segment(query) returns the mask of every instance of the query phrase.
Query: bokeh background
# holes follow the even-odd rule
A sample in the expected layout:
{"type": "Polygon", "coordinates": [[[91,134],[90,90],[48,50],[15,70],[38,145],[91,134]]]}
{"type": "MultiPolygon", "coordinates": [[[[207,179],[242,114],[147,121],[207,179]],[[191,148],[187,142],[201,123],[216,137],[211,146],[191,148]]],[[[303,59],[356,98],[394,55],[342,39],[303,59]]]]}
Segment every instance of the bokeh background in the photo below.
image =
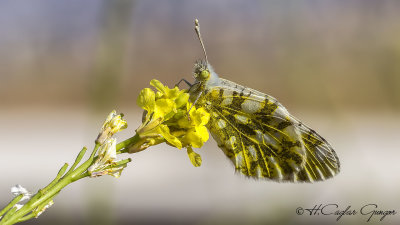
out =
{"type": "MultiPolygon", "coordinates": [[[[118,135],[119,141],[132,136],[141,119],[141,111],[135,104],[138,93],[154,78],[172,87],[181,77],[191,81],[194,60],[204,57],[193,29],[193,18],[199,19],[210,63],[222,77],[275,96],[298,118],[318,131],[333,144],[342,162],[342,172],[334,179],[313,184],[300,184],[278,183],[248,179],[234,173],[234,168],[212,140],[196,152],[202,154],[203,164],[199,169],[192,166],[185,152],[163,144],[132,156],[132,162],[119,179],[108,177],[84,180],[69,186],[55,198],[55,205],[40,217],[24,224],[292,224],[367,224],[367,215],[345,216],[338,221],[335,216],[300,216],[296,214],[296,207],[311,208],[315,205],[336,203],[342,211],[348,206],[358,211],[365,204],[376,203],[380,210],[400,210],[400,139],[400,1],[353,0],[349,1],[247,1],[235,0],[211,1],[120,1],[76,1],[19,1],[4,0],[0,4],[0,208],[11,200],[10,186],[20,184],[35,192],[51,181],[64,162],[72,162],[82,146],[91,147],[105,116],[113,109],[125,113],[130,128],[118,135]]],[[[400,214],[379,221],[380,217],[373,217],[368,224],[400,224],[400,214]]]]}

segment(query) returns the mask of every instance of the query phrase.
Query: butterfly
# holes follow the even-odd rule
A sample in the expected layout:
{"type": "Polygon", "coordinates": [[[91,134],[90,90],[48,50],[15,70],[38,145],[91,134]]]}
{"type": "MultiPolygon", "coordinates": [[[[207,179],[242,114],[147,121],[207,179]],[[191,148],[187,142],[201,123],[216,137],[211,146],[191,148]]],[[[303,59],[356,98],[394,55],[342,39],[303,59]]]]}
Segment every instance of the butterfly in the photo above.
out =
{"type": "Polygon", "coordinates": [[[246,176],[258,179],[264,178],[276,181],[299,182],[309,182],[325,180],[338,174],[340,170],[340,163],[337,155],[329,143],[315,131],[291,115],[284,106],[273,97],[263,93],[219,77],[208,62],[207,56],[201,36],[198,20],[195,19],[195,29],[205,54],[205,60],[200,60],[195,63],[194,70],[195,84],[191,84],[185,80],[190,86],[189,90],[190,100],[196,107],[204,107],[210,115],[210,122],[206,125],[212,136],[228,158],[232,161],[237,171],[246,176]]]}

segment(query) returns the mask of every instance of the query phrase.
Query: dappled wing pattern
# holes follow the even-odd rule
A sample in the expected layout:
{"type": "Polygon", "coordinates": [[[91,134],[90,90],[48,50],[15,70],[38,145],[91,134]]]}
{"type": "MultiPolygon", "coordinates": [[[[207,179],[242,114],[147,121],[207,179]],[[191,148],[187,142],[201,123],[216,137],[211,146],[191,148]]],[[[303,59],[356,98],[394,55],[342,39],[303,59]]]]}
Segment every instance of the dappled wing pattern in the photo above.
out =
{"type": "Polygon", "coordinates": [[[284,107],[272,97],[251,89],[236,84],[232,82],[221,79],[223,82],[221,86],[212,87],[204,95],[203,99],[211,114],[211,118],[208,127],[213,137],[217,141],[218,145],[231,160],[234,164],[237,171],[247,176],[258,178],[262,177],[278,181],[308,181],[321,180],[334,176],[339,170],[339,163],[336,155],[332,148],[322,137],[290,115],[284,107]]]}
{"type": "Polygon", "coordinates": [[[293,121],[297,121],[296,125],[300,131],[303,143],[306,149],[307,160],[305,166],[299,174],[300,179],[319,180],[323,180],[332,177],[337,174],[340,170],[340,163],[338,158],[335,152],[329,143],[315,131],[302,123],[296,119],[292,117],[293,121]]]}

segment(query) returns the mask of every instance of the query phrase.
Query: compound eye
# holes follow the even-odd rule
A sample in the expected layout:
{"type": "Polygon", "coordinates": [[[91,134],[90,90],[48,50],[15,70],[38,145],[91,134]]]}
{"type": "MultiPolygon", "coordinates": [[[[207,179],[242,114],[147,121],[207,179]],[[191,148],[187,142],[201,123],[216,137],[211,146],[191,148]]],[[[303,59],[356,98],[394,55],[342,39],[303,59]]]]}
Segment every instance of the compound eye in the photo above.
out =
{"type": "Polygon", "coordinates": [[[207,80],[210,76],[210,74],[208,70],[204,70],[202,71],[201,71],[200,75],[200,79],[205,80],[207,80]]]}

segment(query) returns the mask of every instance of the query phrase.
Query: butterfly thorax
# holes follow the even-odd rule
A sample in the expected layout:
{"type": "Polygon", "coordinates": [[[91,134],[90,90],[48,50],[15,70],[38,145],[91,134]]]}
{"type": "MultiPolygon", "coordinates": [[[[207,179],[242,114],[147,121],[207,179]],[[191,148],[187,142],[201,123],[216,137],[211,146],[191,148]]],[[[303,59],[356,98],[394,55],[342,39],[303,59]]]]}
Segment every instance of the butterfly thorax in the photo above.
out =
{"type": "Polygon", "coordinates": [[[195,80],[195,84],[193,84],[189,90],[190,98],[190,100],[193,104],[196,100],[196,103],[203,103],[204,99],[202,98],[211,88],[219,85],[220,81],[220,79],[216,73],[215,73],[210,64],[206,63],[208,62],[203,60],[198,60],[195,64],[193,73],[195,80]]]}

